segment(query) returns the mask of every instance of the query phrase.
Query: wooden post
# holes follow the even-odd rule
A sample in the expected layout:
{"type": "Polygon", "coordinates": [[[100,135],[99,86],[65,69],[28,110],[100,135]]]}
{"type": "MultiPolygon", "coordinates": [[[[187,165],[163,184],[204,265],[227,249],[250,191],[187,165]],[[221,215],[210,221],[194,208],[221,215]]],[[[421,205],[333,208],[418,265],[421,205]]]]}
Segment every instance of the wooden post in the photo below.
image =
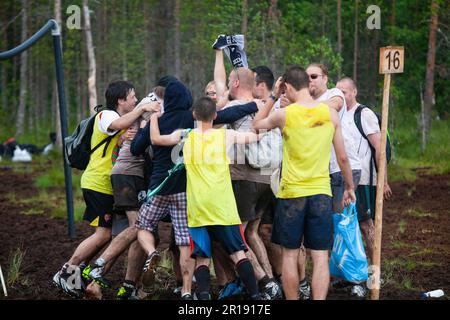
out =
{"type": "Polygon", "coordinates": [[[403,63],[404,51],[403,47],[386,47],[380,49],[380,73],[385,75],[384,80],[383,92],[382,113],[380,152],[380,158],[378,159],[376,204],[375,213],[375,232],[374,247],[372,261],[373,262],[371,278],[371,300],[378,300],[380,291],[381,259],[382,222],[383,212],[383,202],[384,182],[386,170],[386,155],[387,133],[389,105],[389,100],[391,73],[399,73],[403,72],[403,63]]]}

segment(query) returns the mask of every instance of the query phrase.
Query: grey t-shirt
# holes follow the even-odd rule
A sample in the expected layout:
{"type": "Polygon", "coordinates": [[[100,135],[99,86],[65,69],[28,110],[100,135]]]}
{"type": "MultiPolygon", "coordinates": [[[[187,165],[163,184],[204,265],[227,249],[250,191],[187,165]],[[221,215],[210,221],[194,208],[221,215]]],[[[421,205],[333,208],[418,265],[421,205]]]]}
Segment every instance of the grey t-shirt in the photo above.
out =
{"type": "MultiPolygon", "coordinates": [[[[235,144],[233,149],[228,152],[231,161],[230,168],[231,180],[243,180],[260,183],[270,184],[270,174],[265,170],[252,168],[249,164],[245,156],[245,144],[235,144]]],[[[252,121],[255,115],[248,115],[230,124],[230,128],[240,132],[247,132],[252,130],[252,121]]],[[[238,100],[233,100],[227,104],[225,108],[237,105],[248,103],[250,101],[238,100]]]]}
{"type": "MultiPolygon", "coordinates": [[[[131,145],[131,141],[127,140],[123,142],[122,146],[119,151],[117,159],[112,169],[111,174],[118,174],[131,175],[138,176],[144,178],[144,165],[145,161],[143,156],[136,156],[132,155],[130,149],[131,145]]],[[[139,127],[139,121],[135,121],[131,127],[135,128],[137,130],[139,127]]]]}

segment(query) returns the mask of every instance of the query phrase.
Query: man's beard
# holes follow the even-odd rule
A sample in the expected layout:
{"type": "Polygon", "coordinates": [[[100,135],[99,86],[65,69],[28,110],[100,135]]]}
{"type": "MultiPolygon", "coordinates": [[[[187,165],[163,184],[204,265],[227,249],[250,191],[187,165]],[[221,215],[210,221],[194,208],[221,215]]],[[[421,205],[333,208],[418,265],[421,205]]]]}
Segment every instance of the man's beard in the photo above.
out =
{"type": "Polygon", "coordinates": [[[230,94],[232,93],[229,93],[228,96],[228,100],[231,101],[235,100],[235,97],[230,94]]]}
{"type": "Polygon", "coordinates": [[[318,92],[317,88],[310,88],[309,91],[310,95],[315,99],[319,98],[317,96],[316,98],[316,93],[318,92]]]}

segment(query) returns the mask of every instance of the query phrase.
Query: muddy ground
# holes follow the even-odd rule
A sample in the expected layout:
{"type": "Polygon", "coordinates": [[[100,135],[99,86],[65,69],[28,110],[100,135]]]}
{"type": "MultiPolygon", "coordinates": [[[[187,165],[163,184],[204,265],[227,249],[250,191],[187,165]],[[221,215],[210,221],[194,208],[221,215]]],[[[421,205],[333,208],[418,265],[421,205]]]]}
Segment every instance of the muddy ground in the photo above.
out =
{"type": "MultiPolygon", "coordinates": [[[[419,171],[416,182],[396,182],[391,185],[394,195],[392,200],[385,203],[382,249],[382,278],[386,281],[380,292],[380,299],[419,299],[421,292],[442,288],[446,294],[445,300],[450,294],[450,175],[430,175],[419,171]]],[[[54,274],[69,257],[79,243],[91,233],[91,228],[83,222],[76,223],[76,237],[73,241],[68,237],[67,224],[64,219],[52,218],[45,208],[45,204],[22,201],[21,199],[31,198],[39,191],[33,185],[33,178],[37,175],[31,170],[16,171],[14,167],[2,166],[0,171],[0,264],[6,279],[11,272],[10,267],[14,254],[19,249],[24,254],[18,279],[12,284],[8,284],[8,299],[70,299],[54,287],[51,280],[54,274]]],[[[177,299],[172,290],[176,286],[171,269],[162,268],[161,275],[157,278],[158,286],[149,299],[177,299]]],[[[125,257],[120,257],[108,277],[116,289],[120,286],[125,272],[125,257]]],[[[160,228],[161,242],[159,246],[160,251],[166,249],[169,244],[170,223],[161,223],[160,228]]],[[[349,295],[330,291],[328,299],[348,299],[349,295]]],[[[104,299],[114,299],[115,290],[104,290],[104,299]]],[[[50,192],[59,192],[64,196],[64,190],[54,190],[50,192]]],[[[1,290],[0,299],[5,299],[1,290]]]]}

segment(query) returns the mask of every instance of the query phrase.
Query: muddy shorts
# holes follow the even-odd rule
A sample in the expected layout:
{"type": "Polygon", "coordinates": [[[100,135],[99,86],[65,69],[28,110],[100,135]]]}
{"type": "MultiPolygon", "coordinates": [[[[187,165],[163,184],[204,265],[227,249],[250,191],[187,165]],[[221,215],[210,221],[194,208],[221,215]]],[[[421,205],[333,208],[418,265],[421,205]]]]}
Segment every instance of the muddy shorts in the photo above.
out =
{"type": "Polygon", "coordinates": [[[176,245],[181,246],[187,246],[190,244],[187,220],[187,210],[186,193],[186,192],[169,195],[157,195],[152,198],[149,203],[141,206],[137,220],[136,227],[140,229],[146,230],[154,234],[157,233],[158,224],[165,216],[169,214],[171,218],[175,236],[176,245]]]}
{"type": "Polygon", "coordinates": [[[98,192],[88,189],[82,189],[83,195],[86,204],[86,208],[83,219],[91,223],[89,224],[94,227],[99,227],[112,228],[112,223],[113,209],[114,199],[113,195],[110,195],[98,192]]]}
{"type": "Polygon", "coordinates": [[[241,221],[251,221],[260,218],[263,214],[263,213],[270,204],[273,194],[269,184],[265,184],[242,180],[234,180],[232,183],[234,194],[238,211],[241,221]]]}
{"type": "Polygon", "coordinates": [[[212,225],[214,226],[194,227],[189,229],[190,238],[191,256],[194,260],[196,257],[211,258],[212,253],[211,246],[211,241],[218,241],[222,247],[229,256],[235,252],[242,251],[246,252],[248,249],[245,240],[242,225],[229,225],[225,226],[221,225],[212,225]]]}
{"type": "MultiPolygon", "coordinates": [[[[341,204],[343,196],[345,190],[344,179],[341,172],[337,172],[330,175],[331,181],[331,186],[333,198],[332,199],[333,207],[333,211],[337,212],[341,211],[341,204]]],[[[356,189],[359,183],[361,175],[361,170],[352,170],[353,183],[356,189]]]]}
{"type": "Polygon", "coordinates": [[[124,210],[125,211],[138,211],[141,205],[142,200],[145,193],[146,195],[147,187],[145,181],[142,177],[130,175],[118,174],[114,174],[110,176],[113,189],[114,197],[114,210],[119,214],[125,214],[124,210]]]}
{"type": "Polygon", "coordinates": [[[278,199],[276,209],[273,226],[271,241],[284,247],[290,249],[298,249],[302,244],[302,237],[304,237],[304,246],[309,249],[316,250],[331,250],[333,243],[332,201],[330,196],[320,194],[311,196],[288,199],[278,199]]]}
{"type": "Polygon", "coordinates": [[[261,218],[260,225],[267,224],[273,224],[274,217],[276,205],[276,201],[277,201],[276,197],[272,194],[272,197],[268,206],[264,211],[261,218]]]}
{"type": "Polygon", "coordinates": [[[355,192],[357,200],[356,205],[357,211],[358,221],[366,221],[370,219],[375,219],[375,214],[376,192],[376,186],[363,185],[359,185],[355,192]]]}
{"type": "Polygon", "coordinates": [[[116,236],[122,232],[124,230],[129,227],[129,222],[127,216],[127,215],[113,213],[112,229],[111,234],[112,236],[116,236]]]}

